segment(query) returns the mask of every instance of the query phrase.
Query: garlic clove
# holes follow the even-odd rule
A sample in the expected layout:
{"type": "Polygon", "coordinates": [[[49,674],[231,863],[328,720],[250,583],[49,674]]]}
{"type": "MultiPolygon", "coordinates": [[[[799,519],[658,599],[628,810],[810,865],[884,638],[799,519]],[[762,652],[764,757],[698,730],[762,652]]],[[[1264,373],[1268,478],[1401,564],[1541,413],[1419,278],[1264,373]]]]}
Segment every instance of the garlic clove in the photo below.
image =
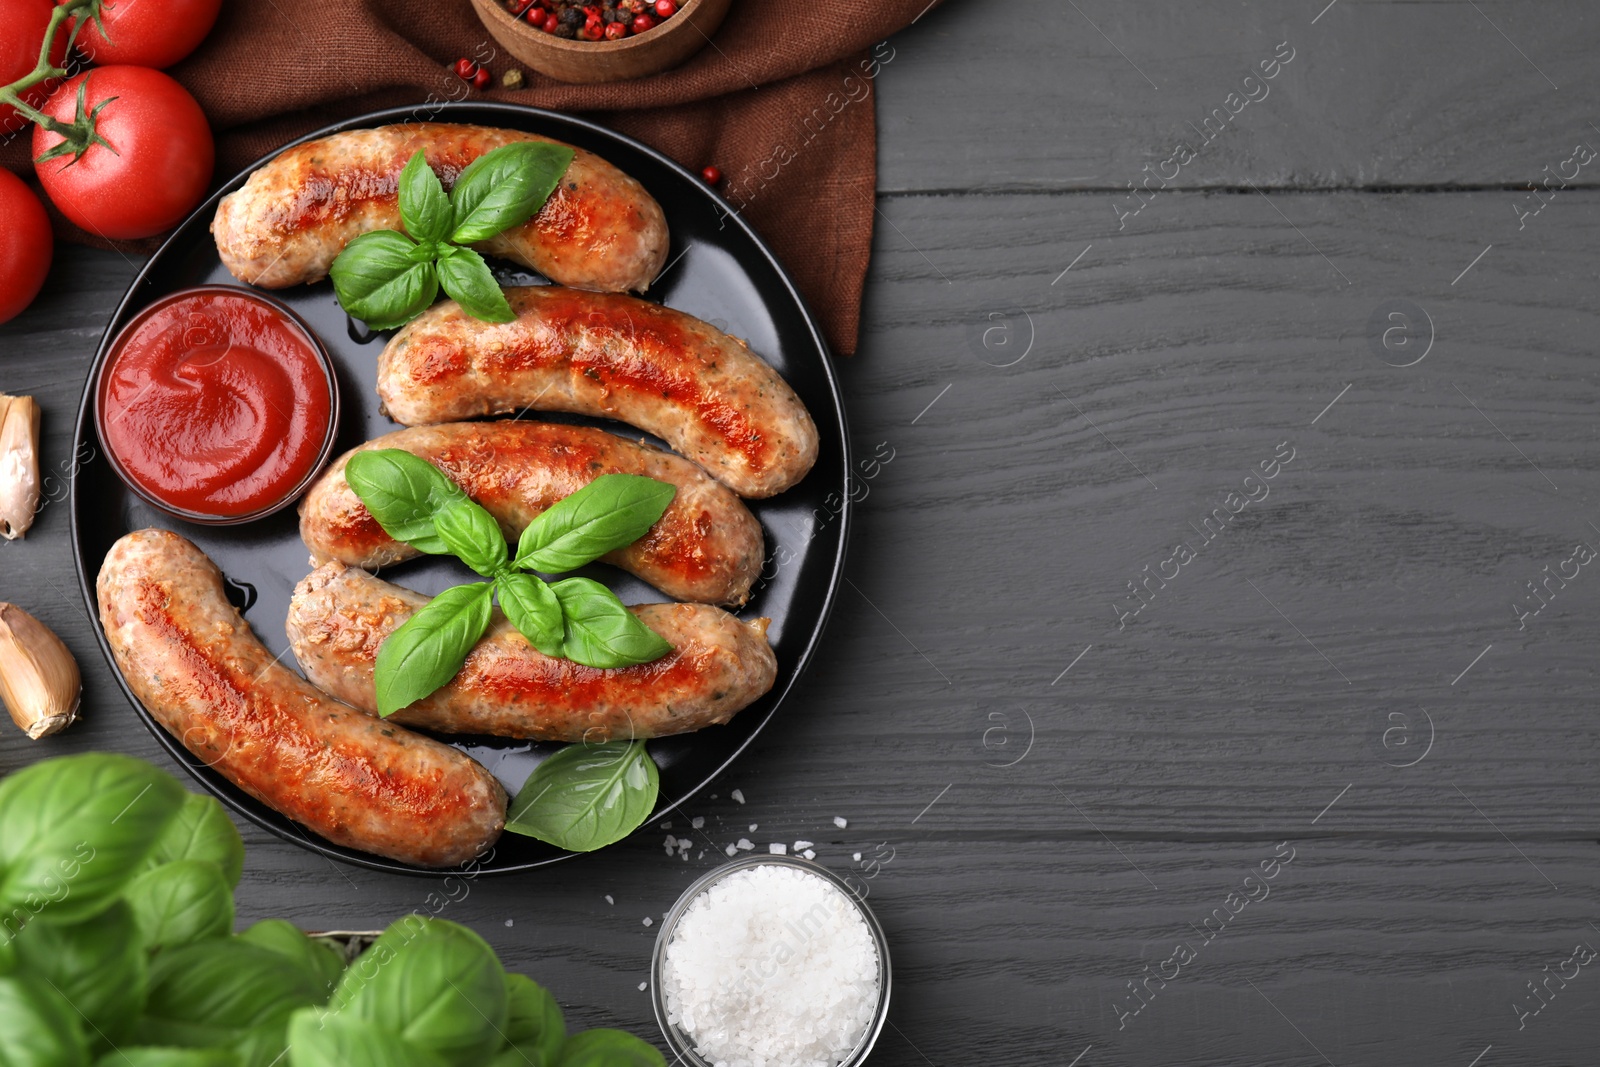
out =
{"type": "Polygon", "coordinates": [[[75,658],[58,636],[35,617],[13,604],[0,601],[0,696],[15,723],[34,740],[59,732],[77,719],[81,699],[81,677],[75,658]]]}
{"type": "Polygon", "coordinates": [[[38,447],[40,428],[40,409],[33,397],[0,395],[0,536],[10,539],[22,538],[31,525],[38,508],[40,493],[38,447]]]}

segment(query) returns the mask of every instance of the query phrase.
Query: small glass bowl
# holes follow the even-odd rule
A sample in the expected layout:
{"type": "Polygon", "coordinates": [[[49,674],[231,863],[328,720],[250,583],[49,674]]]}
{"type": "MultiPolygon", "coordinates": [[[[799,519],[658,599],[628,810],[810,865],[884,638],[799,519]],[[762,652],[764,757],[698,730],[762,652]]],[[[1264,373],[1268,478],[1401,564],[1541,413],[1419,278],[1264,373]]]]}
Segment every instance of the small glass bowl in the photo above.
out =
{"type": "Polygon", "coordinates": [[[650,974],[650,993],[657,1021],[669,1046],[681,1062],[689,1067],[715,1067],[696,1052],[693,1039],[669,1021],[663,978],[666,953],[679,921],[692,902],[712,885],[736,872],[764,865],[785,866],[798,869],[821,878],[832,885],[854,906],[866,925],[875,945],[879,964],[879,999],[872,1019],[856,1046],[837,1067],[857,1067],[866,1060],[887,1020],[891,989],[891,968],[886,935],[872,911],[843,878],[820,864],[799,857],[775,855],[750,855],[719,866],[691,884],[680,897],[662,923],[656,939],[650,974]]]}
{"type": "Polygon", "coordinates": [[[252,289],[220,284],[204,284],[178,290],[156,299],[129,319],[104,348],[102,357],[91,372],[96,433],[111,468],[129,491],[163,514],[197,525],[232,526],[256,521],[291,506],[325,470],[333,456],[340,422],[340,396],[336,368],[327,348],[313,328],[286,304],[252,289]],[[104,406],[107,377],[125,343],[154,313],[174,303],[202,295],[220,295],[249,300],[270,309],[301,335],[313,354],[327,382],[329,406],[328,421],[316,459],[289,492],[248,513],[229,515],[192,511],[166,501],[142,485],[124,466],[106,442],[104,406]]]}

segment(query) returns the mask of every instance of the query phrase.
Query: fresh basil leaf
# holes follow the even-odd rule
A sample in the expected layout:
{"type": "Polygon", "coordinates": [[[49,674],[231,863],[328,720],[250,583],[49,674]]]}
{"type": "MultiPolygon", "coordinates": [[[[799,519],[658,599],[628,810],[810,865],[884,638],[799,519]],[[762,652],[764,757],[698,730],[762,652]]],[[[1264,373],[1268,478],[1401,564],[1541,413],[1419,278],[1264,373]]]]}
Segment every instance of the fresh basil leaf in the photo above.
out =
{"type": "Polygon", "coordinates": [[[234,903],[231,889],[220,870],[213,864],[197,860],[178,860],[147,871],[126,889],[125,898],[131,908],[141,938],[147,949],[155,951],[225,936],[232,932],[234,917],[234,903]]]}
{"type": "Polygon", "coordinates": [[[569,745],[539,764],[510,805],[504,829],[539,839],[571,851],[589,852],[622,839],[649,819],[659,793],[659,772],[641,740],[590,745],[569,745]]]}
{"type": "Polygon", "coordinates": [[[435,531],[451,552],[479,574],[489,577],[505,566],[508,554],[505,536],[495,519],[479,504],[464,496],[437,511],[433,517],[435,531]]]}
{"type": "Polygon", "coordinates": [[[324,998],[333,991],[344,971],[344,960],[332,947],[307,935],[288,921],[279,918],[259,921],[238,935],[239,939],[277,953],[289,960],[310,978],[324,998]]]}
{"type": "Polygon", "coordinates": [[[347,482],[381,527],[392,537],[426,553],[447,555],[451,550],[433,528],[436,512],[467,498],[465,493],[439,469],[424,459],[399,449],[378,449],[358,452],[349,459],[344,471],[347,482]]]}
{"type": "Polygon", "coordinates": [[[439,259],[437,270],[441,287],[471,316],[480,320],[499,323],[511,322],[516,318],[504,294],[482,257],[470,248],[447,247],[439,259]]]}
{"type": "Polygon", "coordinates": [[[247,1030],[232,1039],[228,1047],[239,1063],[239,1067],[285,1067],[289,1051],[287,1029],[287,1020],[264,1024],[247,1030]]]}
{"type": "Polygon", "coordinates": [[[229,886],[236,887],[241,878],[244,853],[242,840],[237,828],[216,799],[198,794],[188,794],[177,814],[167,825],[146,862],[144,870],[148,870],[173,861],[187,859],[201,860],[214,864],[222,873],[229,886]]]}
{"type": "Polygon", "coordinates": [[[449,233],[453,222],[453,210],[450,200],[437,176],[427,163],[422,150],[417,150],[400,174],[398,196],[401,218],[407,233],[420,245],[426,246],[444,240],[449,233]]]}
{"type": "Polygon", "coordinates": [[[491,948],[472,930],[447,921],[412,915],[395,922],[346,972],[331,1003],[338,1014],[372,1022],[458,1067],[480,1067],[502,1043],[508,1012],[505,973],[491,948]]]}
{"type": "Polygon", "coordinates": [[[326,992],[316,988],[311,978],[279,954],[232,937],[194,943],[158,953],[151,961],[150,992],[145,1013],[134,1030],[138,1044],[201,1047],[230,1045],[256,1037],[252,1043],[265,1047],[277,1042],[272,1055],[284,1049],[283,1031],[292,1012],[319,1003],[326,992]]]}
{"type": "Polygon", "coordinates": [[[474,583],[445,590],[384,639],[376,658],[375,685],[380,716],[385,717],[434,692],[453,678],[489,624],[493,591],[490,583],[474,583]]]}
{"type": "Polygon", "coordinates": [[[537,142],[518,142],[494,150],[478,158],[463,171],[451,192],[455,225],[449,239],[460,246],[486,240],[507,229],[523,224],[540,210],[571,163],[575,152],[566,146],[537,142]]]}
{"type": "Polygon", "coordinates": [[[87,1067],[89,1060],[87,1042],[77,1014],[63,996],[43,983],[24,975],[0,976],[0,1064],[32,1065],[37,1064],[53,1067],[87,1067]]]}
{"type": "Polygon", "coordinates": [[[333,261],[329,271],[340,305],[348,314],[366,323],[375,331],[397,328],[428,308],[437,296],[438,280],[436,269],[430,261],[416,262],[410,254],[416,246],[410,238],[394,230],[377,230],[360,235],[348,244],[333,261]]]}
{"type": "Polygon", "coordinates": [[[240,1058],[228,1049],[213,1049],[162,1047],[131,1047],[123,1046],[106,1053],[96,1060],[94,1067],[243,1067],[240,1058]]]}
{"type": "Polygon", "coordinates": [[[563,653],[566,658],[587,666],[608,669],[650,662],[671,652],[673,646],[641,623],[605,585],[588,578],[571,578],[552,584],[551,589],[561,603],[565,624],[563,653]]]}
{"type": "Polygon", "coordinates": [[[563,654],[564,622],[561,605],[548,585],[533,575],[512,572],[501,576],[497,583],[500,604],[509,621],[536,648],[545,655],[558,658],[563,654]]]}
{"type": "Polygon", "coordinates": [[[512,973],[506,976],[508,1012],[504,1035],[506,1043],[527,1049],[531,1047],[539,1057],[535,1062],[548,1067],[554,1064],[567,1034],[561,1010],[555,999],[546,989],[524,975],[512,973]]]}
{"type": "MultiPolygon", "coordinates": [[[[143,1011],[148,991],[148,961],[131,909],[120,900],[100,914],[78,923],[30,923],[15,940],[18,961],[31,980],[42,980],[62,995],[85,1020],[86,1034],[109,1043],[120,1042],[143,1011]]],[[[0,1019],[0,1030],[8,1024],[0,1019]]]]}
{"type": "Polygon", "coordinates": [[[659,520],[676,495],[676,486],[643,476],[623,474],[606,474],[563,499],[536,517],[524,530],[520,537],[515,560],[516,566],[548,572],[571,571],[641,538],[659,520]]]}
{"type": "Polygon", "coordinates": [[[445,1067],[445,1060],[407,1040],[388,1028],[365,1020],[321,1013],[314,1009],[304,1009],[291,1019],[288,1031],[289,1067],[445,1067]]]}
{"type": "Polygon", "coordinates": [[[665,1067],[664,1058],[654,1046],[631,1034],[619,1030],[600,1028],[580,1032],[567,1039],[557,1060],[550,1067],[665,1067]]]}
{"type": "Polygon", "coordinates": [[[533,1042],[512,1042],[497,1051],[485,1067],[547,1067],[555,1061],[545,1057],[542,1048],[533,1042]]]}
{"type": "Polygon", "coordinates": [[[0,911],[8,930],[15,929],[14,917],[40,916],[49,921],[71,922],[87,917],[106,907],[139,872],[140,866],[188,795],[172,776],[132,757],[100,752],[56,758],[19,770],[0,783],[0,911]]]}

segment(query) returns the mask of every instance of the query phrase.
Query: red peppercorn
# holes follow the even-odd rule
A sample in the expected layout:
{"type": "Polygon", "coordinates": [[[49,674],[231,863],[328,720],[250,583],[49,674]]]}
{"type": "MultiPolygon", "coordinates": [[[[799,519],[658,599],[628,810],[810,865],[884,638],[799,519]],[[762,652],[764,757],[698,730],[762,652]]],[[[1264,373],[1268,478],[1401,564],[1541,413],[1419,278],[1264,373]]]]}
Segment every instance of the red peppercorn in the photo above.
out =
{"type": "Polygon", "coordinates": [[[718,184],[722,178],[722,174],[719,168],[713,165],[707,165],[701,172],[702,179],[708,184],[714,186],[718,184]]]}
{"type": "Polygon", "coordinates": [[[590,41],[598,41],[602,39],[603,33],[598,22],[587,24],[580,30],[578,34],[582,39],[590,41]]]}
{"type": "Polygon", "coordinates": [[[452,67],[454,71],[461,79],[470,81],[474,76],[478,69],[477,64],[466,58],[459,58],[452,67]]]}
{"type": "Polygon", "coordinates": [[[605,28],[605,36],[607,40],[616,41],[627,37],[629,32],[627,23],[621,22],[613,22],[607,24],[605,28]]]}
{"type": "Polygon", "coordinates": [[[472,77],[471,82],[474,88],[481,90],[487,89],[491,82],[491,76],[487,69],[479,67],[472,77]]]}
{"type": "Polygon", "coordinates": [[[526,11],[524,16],[527,22],[534,27],[542,29],[546,16],[546,12],[541,8],[537,6],[531,6],[526,11]]]}
{"type": "Polygon", "coordinates": [[[656,20],[647,14],[639,14],[633,18],[631,25],[633,34],[641,34],[653,28],[657,24],[656,20]]]}
{"type": "Polygon", "coordinates": [[[674,0],[656,0],[654,7],[657,14],[660,18],[665,19],[670,17],[675,14],[677,10],[677,6],[674,0]]]}
{"type": "Polygon", "coordinates": [[[509,9],[510,13],[514,16],[521,16],[530,6],[532,0],[510,0],[509,9]]]}
{"type": "Polygon", "coordinates": [[[547,15],[542,28],[548,33],[554,34],[560,25],[560,20],[558,15],[553,11],[547,15]]]}

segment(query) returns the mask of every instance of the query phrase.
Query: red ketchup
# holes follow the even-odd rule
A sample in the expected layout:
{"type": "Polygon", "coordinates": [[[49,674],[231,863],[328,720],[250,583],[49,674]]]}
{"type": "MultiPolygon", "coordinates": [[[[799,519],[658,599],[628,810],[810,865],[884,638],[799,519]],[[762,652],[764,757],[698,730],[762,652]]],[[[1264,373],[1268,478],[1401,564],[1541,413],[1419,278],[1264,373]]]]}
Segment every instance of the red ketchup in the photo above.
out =
{"type": "Polygon", "coordinates": [[[230,522],[259,517],[293,500],[325,462],[332,447],[337,398],[330,366],[314,335],[284,308],[245,290],[217,286],[184,290],[145,308],[118,336],[99,379],[98,422],[101,437],[123,479],[158,505],[195,521],[230,522]]]}

